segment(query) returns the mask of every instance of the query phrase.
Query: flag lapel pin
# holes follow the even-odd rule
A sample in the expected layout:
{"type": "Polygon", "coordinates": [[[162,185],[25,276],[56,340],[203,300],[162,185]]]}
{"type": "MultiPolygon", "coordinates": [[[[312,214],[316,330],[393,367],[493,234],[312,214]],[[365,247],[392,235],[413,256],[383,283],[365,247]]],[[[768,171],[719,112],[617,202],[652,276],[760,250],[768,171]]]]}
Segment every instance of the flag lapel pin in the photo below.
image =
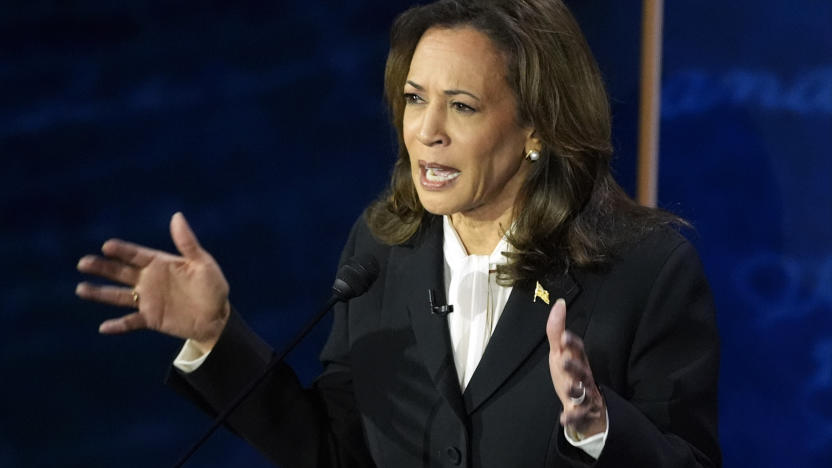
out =
{"type": "Polygon", "coordinates": [[[546,289],[544,289],[538,281],[536,283],[534,294],[533,302],[536,302],[537,298],[539,298],[548,305],[550,304],[549,293],[546,289]]]}

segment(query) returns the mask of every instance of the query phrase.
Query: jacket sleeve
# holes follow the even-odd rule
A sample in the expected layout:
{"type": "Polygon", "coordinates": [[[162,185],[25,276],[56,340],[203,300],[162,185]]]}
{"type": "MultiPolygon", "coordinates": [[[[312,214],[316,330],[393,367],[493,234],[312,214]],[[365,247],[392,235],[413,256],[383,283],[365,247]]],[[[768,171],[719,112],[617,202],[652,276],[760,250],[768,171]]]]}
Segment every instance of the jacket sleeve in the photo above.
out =
{"type": "MultiPolygon", "coordinates": [[[[289,366],[280,364],[228,418],[227,427],[253,445],[271,461],[285,467],[360,467],[373,466],[366,444],[359,413],[356,407],[353,393],[346,334],[347,305],[339,304],[335,309],[335,319],[327,347],[327,355],[324,372],[309,389],[304,389],[289,366]]],[[[194,372],[186,374],[171,366],[165,382],[213,416],[222,411],[249,382],[257,378],[268,365],[274,353],[245,323],[234,310],[226,327],[207,360],[194,372]]],[[[354,253],[355,225],[341,258],[341,264],[354,253]]]]}
{"type": "Polygon", "coordinates": [[[596,462],[570,446],[560,430],[557,445],[561,460],[568,466],[595,466],[601,468],[624,466],[676,467],[717,467],[722,465],[717,433],[717,384],[719,364],[719,345],[712,296],[697,254],[688,242],[684,241],[673,249],[655,279],[647,297],[626,361],[627,369],[626,388],[614,389],[607,386],[600,386],[608,409],[610,429],[604,449],[596,462]]]}

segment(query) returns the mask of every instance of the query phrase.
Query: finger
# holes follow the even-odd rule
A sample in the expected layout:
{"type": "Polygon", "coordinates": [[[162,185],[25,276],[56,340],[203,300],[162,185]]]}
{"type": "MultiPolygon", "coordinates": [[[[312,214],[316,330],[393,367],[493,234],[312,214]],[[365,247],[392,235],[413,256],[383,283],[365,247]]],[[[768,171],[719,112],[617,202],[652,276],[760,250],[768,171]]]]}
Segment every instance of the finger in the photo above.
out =
{"type": "Polygon", "coordinates": [[[109,257],[115,258],[125,263],[141,268],[147,266],[156,257],[170,255],[158,250],[152,249],[129,242],[118,239],[109,239],[103,244],[101,249],[103,253],[109,257]]]}
{"type": "Polygon", "coordinates": [[[546,330],[550,346],[550,350],[560,350],[560,338],[564,330],[565,326],[566,304],[563,298],[557,300],[552,307],[547,321],[546,330]]]}
{"type": "Polygon", "coordinates": [[[581,380],[576,380],[570,387],[568,393],[571,399],[572,398],[578,399],[585,395],[586,388],[581,380]]]}
{"type": "Polygon", "coordinates": [[[567,411],[563,411],[560,415],[560,423],[565,426],[570,426],[574,427],[579,426],[583,426],[589,414],[590,409],[588,407],[580,406],[576,406],[575,408],[567,411]]]}
{"type": "Polygon", "coordinates": [[[137,307],[133,298],[132,289],[123,287],[105,285],[105,286],[94,285],[86,282],[82,282],[77,285],[76,290],[76,295],[85,300],[90,300],[116,306],[125,307],[137,307]]]}
{"type": "Polygon", "coordinates": [[[146,323],[144,318],[137,312],[128,314],[119,318],[107,320],[101,323],[99,327],[99,333],[106,334],[118,334],[146,328],[146,323]]]}
{"type": "Polygon", "coordinates": [[[579,430],[591,423],[590,418],[592,418],[594,413],[590,407],[582,406],[576,406],[576,408],[561,412],[560,421],[563,426],[570,426],[579,430]]]}
{"type": "Polygon", "coordinates": [[[188,224],[184,216],[181,212],[177,212],[172,217],[170,225],[171,236],[179,252],[185,257],[189,259],[197,259],[203,255],[203,251],[194,233],[188,224]]]}
{"type": "Polygon", "coordinates": [[[576,335],[569,330],[565,330],[561,337],[561,346],[572,353],[573,356],[583,358],[585,354],[584,344],[581,338],[576,335]]]}
{"type": "Polygon", "coordinates": [[[139,272],[136,268],[122,262],[108,259],[93,255],[88,255],[81,258],[77,264],[77,268],[80,272],[97,275],[107,279],[128,285],[135,285],[138,280],[139,272]]]}
{"type": "MultiPolygon", "coordinates": [[[[569,358],[563,361],[563,370],[570,374],[573,380],[583,382],[586,384],[590,376],[588,367],[582,362],[574,358],[569,358]]],[[[575,395],[576,399],[579,395],[575,395]]]]}

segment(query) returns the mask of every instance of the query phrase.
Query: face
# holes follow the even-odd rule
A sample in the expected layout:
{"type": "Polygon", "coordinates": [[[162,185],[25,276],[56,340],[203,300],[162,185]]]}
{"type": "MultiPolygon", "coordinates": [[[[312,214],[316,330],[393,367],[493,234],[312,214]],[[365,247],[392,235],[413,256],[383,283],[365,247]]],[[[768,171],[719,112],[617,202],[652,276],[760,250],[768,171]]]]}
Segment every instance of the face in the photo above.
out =
{"type": "Polygon", "coordinates": [[[532,128],[522,128],[518,123],[516,99],[507,81],[507,68],[505,60],[486,35],[470,27],[450,29],[430,29],[424,33],[414,52],[404,90],[405,107],[403,119],[403,137],[410,159],[413,182],[416,187],[420,201],[427,211],[436,214],[463,214],[467,216],[495,219],[510,211],[531,163],[523,159],[526,149],[533,149],[532,128]]]}

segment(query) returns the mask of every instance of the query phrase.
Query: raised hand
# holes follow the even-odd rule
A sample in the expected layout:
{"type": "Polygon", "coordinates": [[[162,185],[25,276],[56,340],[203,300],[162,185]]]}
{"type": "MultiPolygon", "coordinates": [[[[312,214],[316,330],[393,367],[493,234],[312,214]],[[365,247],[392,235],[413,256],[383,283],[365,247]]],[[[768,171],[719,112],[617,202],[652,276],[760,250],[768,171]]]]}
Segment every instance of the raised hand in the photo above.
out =
{"type": "Polygon", "coordinates": [[[577,336],[565,329],[566,304],[563,299],[558,299],[551,309],[546,328],[550,348],[549,357],[549,366],[553,384],[564,409],[559,420],[573,438],[580,439],[605,432],[607,423],[605,402],[594,381],[582,340],[577,336]]]}
{"type": "Polygon", "coordinates": [[[118,334],[146,328],[193,341],[203,351],[209,351],[216,342],[226,323],[230,312],[230,305],[228,300],[229,286],[219,266],[210,254],[200,246],[196,237],[181,213],[175,213],[170,222],[171,236],[180,255],[175,255],[116,239],[107,240],[102,247],[103,256],[87,255],[79,259],[78,270],[105,278],[125,286],[96,285],[86,282],[79,283],[75,292],[81,298],[136,310],[120,317],[107,320],[100,324],[99,333],[118,334]]]}

